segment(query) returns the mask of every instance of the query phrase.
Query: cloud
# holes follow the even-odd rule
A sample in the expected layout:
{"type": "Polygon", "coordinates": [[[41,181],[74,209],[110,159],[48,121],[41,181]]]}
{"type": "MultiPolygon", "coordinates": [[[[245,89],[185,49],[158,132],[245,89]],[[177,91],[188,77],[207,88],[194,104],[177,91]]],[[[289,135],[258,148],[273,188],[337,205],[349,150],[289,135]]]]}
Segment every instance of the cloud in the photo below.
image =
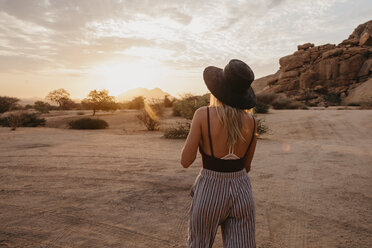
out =
{"type": "Polygon", "coordinates": [[[230,58],[240,58],[268,71],[269,65],[275,70],[275,65],[280,57],[293,52],[298,44],[306,42],[323,43],[335,37],[347,37],[354,27],[367,17],[372,4],[366,0],[344,1],[331,0],[327,1],[319,0],[308,1],[302,0],[277,0],[249,1],[213,0],[186,1],[166,0],[159,1],[141,0],[78,0],[74,1],[40,0],[27,1],[21,0],[0,0],[0,55],[11,63],[2,62],[2,71],[41,71],[62,69],[84,71],[98,63],[111,60],[121,60],[126,61],[144,59],[156,60],[160,63],[177,69],[195,71],[209,64],[224,65],[230,58]],[[363,10],[355,10],[354,6],[364,6],[363,10]],[[357,16],[360,12],[366,13],[361,17],[357,16]],[[346,15],[349,19],[343,20],[346,15]]]}

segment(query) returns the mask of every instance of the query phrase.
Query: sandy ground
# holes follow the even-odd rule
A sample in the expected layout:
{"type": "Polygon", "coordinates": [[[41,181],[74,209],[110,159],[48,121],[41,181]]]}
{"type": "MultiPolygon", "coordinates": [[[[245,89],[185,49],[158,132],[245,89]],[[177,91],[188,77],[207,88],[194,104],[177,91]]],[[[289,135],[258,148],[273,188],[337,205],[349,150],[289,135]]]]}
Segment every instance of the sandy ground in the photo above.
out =
{"type": "MultiPolygon", "coordinates": [[[[0,247],[186,247],[188,212],[191,200],[189,196],[190,188],[201,167],[200,156],[189,169],[183,169],[179,163],[180,152],[184,141],[163,139],[162,132],[147,132],[136,122],[135,111],[102,116],[112,124],[109,130],[72,130],[60,128],[19,128],[15,133],[6,128],[0,128],[0,247]]],[[[278,110],[262,116],[271,130],[270,134],[264,135],[258,142],[250,176],[253,188],[256,208],[257,247],[372,247],[372,110],[329,110],[278,110]]],[[[59,127],[64,125],[53,113],[48,118],[48,125],[59,127]]],[[[176,118],[167,118],[162,121],[164,125],[181,121],[176,118]]],[[[220,231],[218,233],[214,247],[222,247],[220,231]]]]}

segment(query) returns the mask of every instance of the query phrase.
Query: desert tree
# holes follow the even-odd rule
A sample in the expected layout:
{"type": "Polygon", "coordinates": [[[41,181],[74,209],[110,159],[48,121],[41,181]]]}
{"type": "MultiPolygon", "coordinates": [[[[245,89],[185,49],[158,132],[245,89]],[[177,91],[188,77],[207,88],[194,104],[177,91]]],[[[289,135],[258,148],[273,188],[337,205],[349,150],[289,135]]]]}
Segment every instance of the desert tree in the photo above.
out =
{"type": "Polygon", "coordinates": [[[51,110],[51,105],[49,103],[41,101],[35,101],[33,106],[35,110],[41,113],[49,113],[49,110],[51,110]]]}
{"type": "Polygon", "coordinates": [[[145,98],[142,96],[139,96],[135,97],[130,103],[130,107],[128,108],[133,109],[140,109],[144,108],[144,104],[145,98]]]}
{"type": "Polygon", "coordinates": [[[87,98],[83,99],[82,104],[84,108],[93,110],[93,116],[95,115],[96,111],[100,110],[107,111],[113,111],[119,108],[119,105],[115,102],[115,98],[113,96],[109,96],[108,90],[103,90],[99,91],[95,90],[93,90],[89,93],[87,98]]]}
{"type": "Polygon", "coordinates": [[[70,98],[70,94],[64,89],[61,88],[61,89],[51,91],[46,97],[46,99],[58,104],[60,108],[64,110],[69,109],[72,107],[73,107],[74,103],[70,98]]]}
{"type": "Polygon", "coordinates": [[[0,113],[2,113],[15,109],[17,106],[18,101],[19,103],[19,99],[14,97],[0,96],[0,113]]]}

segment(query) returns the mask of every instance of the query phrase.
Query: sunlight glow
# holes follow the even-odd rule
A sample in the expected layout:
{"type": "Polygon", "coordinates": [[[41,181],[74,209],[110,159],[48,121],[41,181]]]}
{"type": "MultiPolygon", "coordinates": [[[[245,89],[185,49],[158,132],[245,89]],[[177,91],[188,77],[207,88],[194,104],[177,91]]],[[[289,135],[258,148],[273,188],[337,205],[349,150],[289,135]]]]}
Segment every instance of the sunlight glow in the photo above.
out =
{"type": "Polygon", "coordinates": [[[126,62],[120,62],[116,61],[102,64],[92,69],[91,73],[95,75],[98,81],[98,85],[102,88],[108,89],[111,95],[118,95],[130,89],[140,87],[149,88],[153,88],[158,86],[159,82],[161,82],[170,70],[166,67],[159,64],[153,61],[145,60],[130,63],[126,62]]]}

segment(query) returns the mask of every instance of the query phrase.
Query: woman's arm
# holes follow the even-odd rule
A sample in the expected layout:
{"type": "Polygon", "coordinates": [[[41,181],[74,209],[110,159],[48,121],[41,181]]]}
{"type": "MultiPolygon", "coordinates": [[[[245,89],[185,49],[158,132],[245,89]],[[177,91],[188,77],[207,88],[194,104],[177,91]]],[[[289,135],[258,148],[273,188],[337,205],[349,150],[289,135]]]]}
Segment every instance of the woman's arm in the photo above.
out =
{"type": "Polygon", "coordinates": [[[204,108],[200,108],[195,111],[192,121],[189,133],[181,153],[181,163],[184,168],[188,168],[194,161],[196,157],[197,151],[201,137],[202,110],[204,108]]]}
{"type": "MultiPolygon", "coordinates": [[[[249,172],[251,167],[251,163],[253,158],[256,146],[257,140],[257,126],[255,123],[255,129],[253,135],[254,135],[251,146],[250,147],[248,152],[247,157],[245,161],[245,168],[247,172],[249,172]]],[[[252,117],[253,121],[257,121],[253,118],[252,117]]]]}

